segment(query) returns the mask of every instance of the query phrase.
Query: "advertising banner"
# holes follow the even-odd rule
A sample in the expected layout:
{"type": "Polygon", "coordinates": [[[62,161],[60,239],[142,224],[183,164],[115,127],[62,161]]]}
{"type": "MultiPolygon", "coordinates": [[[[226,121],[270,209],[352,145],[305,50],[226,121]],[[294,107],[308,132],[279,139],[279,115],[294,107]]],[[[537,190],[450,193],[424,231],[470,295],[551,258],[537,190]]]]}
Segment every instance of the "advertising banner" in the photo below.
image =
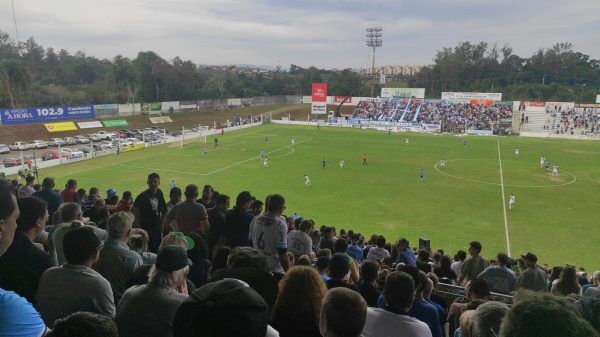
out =
{"type": "Polygon", "coordinates": [[[241,106],[242,104],[242,100],[239,98],[229,98],[231,99],[227,99],[227,105],[230,106],[241,106]]]}
{"type": "Polygon", "coordinates": [[[105,127],[125,127],[129,126],[127,121],[124,119],[113,119],[111,120],[103,120],[102,123],[103,123],[105,127]]]}
{"type": "Polygon", "coordinates": [[[311,114],[327,114],[326,108],[327,102],[327,83],[312,83],[312,101],[311,114]]]}
{"type": "Polygon", "coordinates": [[[161,109],[161,103],[159,102],[154,102],[152,103],[142,103],[142,111],[160,111],[161,109]]]}
{"type": "Polygon", "coordinates": [[[441,99],[446,100],[464,100],[468,101],[472,100],[485,101],[489,100],[494,101],[502,101],[502,93],[492,93],[470,92],[442,92],[441,99]]]}
{"type": "Polygon", "coordinates": [[[86,106],[63,106],[41,107],[27,108],[5,109],[0,109],[2,124],[8,125],[13,124],[21,124],[40,123],[64,120],[82,119],[93,118],[94,116],[94,108],[91,104],[86,106]]]}
{"type": "Polygon", "coordinates": [[[123,145],[121,148],[122,153],[123,152],[127,152],[130,151],[143,149],[145,146],[146,145],[142,142],[137,142],[139,143],[123,145]]]}
{"type": "Polygon", "coordinates": [[[103,126],[101,122],[99,121],[92,121],[90,122],[78,122],[77,124],[80,129],[98,128],[102,128],[103,126]]]}
{"type": "Polygon", "coordinates": [[[97,110],[118,110],[119,105],[117,104],[96,104],[98,105],[94,105],[94,109],[97,110]]]}
{"type": "Polygon", "coordinates": [[[597,95],[596,98],[596,103],[600,103],[600,95],[597,95]]]}
{"type": "Polygon", "coordinates": [[[163,116],[161,117],[151,117],[149,118],[151,122],[151,123],[156,124],[164,123],[173,122],[171,118],[172,117],[167,116],[163,116]]]}
{"type": "Polygon", "coordinates": [[[381,88],[381,97],[390,98],[394,97],[405,98],[416,98],[425,99],[425,88],[381,88]]]}
{"type": "Polygon", "coordinates": [[[161,105],[161,111],[165,112],[169,112],[171,109],[171,108],[175,111],[181,110],[180,109],[180,102],[178,101],[170,101],[168,102],[162,102],[161,105]]]}
{"type": "Polygon", "coordinates": [[[119,104],[118,106],[118,110],[119,114],[125,115],[129,115],[134,113],[137,112],[141,112],[141,105],[140,103],[137,103],[133,104],[119,104]]]}
{"type": "Polygon", "coordinates": [[[352,97],[350,96],[334,96],[334,101],[335,103],[339,103],[350,104],[352,103],[352,97]]]}
{"type": "Polygon", "coordinates": [[[48,132],[55,132],[70,131],[77,130],[77,128],[73,122],[58,122],[56,123],[45,123],[44,125],[48,132]]]}

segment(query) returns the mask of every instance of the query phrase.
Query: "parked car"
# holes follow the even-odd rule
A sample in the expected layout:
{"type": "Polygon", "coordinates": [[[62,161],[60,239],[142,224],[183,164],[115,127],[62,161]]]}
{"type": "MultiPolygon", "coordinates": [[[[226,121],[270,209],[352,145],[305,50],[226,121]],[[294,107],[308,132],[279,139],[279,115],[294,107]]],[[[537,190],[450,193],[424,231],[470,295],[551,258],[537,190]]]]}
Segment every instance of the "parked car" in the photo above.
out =
{"type": "Polygon", "coordinates": [[[9,147],[5,144],[0,144],[0,154],[10,153],[9,152],[11,151],[9,147]]]}
{"type": "Polygon", "coordinates": [[[48,146],[54,147],[61,146],[65,145],[65,141],[63,139],[59,138],[52,138],[47,142],[48,146]]]}
{"type": "Polygon", "coordinates": [[[86,138],[85,136],[79,135],[74,137],[77,141],[78,143],[82,144],[86,144],[90,142],[90,139],[86,138]]]}
{"type": "Polygon", "coordinates": [[[182,134],[182,132],[177,130],[176,131],[172,131],[171,130],[170,135],[174,137],[181,136],[182,134]]]}
{"type": "Polygon", "coordinates": [[[65,139],[64,137],[65,143],[65,145],[76,145],[78,143],[76,138],[72,137],[66,137],[65,139]]]}
{"type": "Polygon", "coordinates": [[[30,149],[32,145],[28,143],[17,141],[19,142],[15,142],[9,146],[10,150],[15,151],[19,151],[26,150],[30,149]]]}
{"type": "Polygon", "coordinates": [[[48,147],[48,143],[41,140],[35,140],[31,143],[33,146],[33,148],[39,149],[43,149],[48,147]]]}
{"type": "Polygon", "coordinates": [[[82,156],[85,154],[81,151],[73,148],[62,148],[61,150],[61,154],[65,154],[68,156],[82,156]]]}
{"type": "Polygon", "coordinates": [[[112,132],[104,131],[99,131],[97,134],[100,138],[105,139],[109,139],[117,136],[116,135],[116,134],[112,132]]]}
{"type": "Polygon", "coordinates": [[[84,136],[89,139],[89,140],[93,142],[97,142],[101,141],[101,137],[99,135],[95,134],[91,134],[84,136]]]}
{"type": "Polygon", "coordinates": [[[5,167],[12,167],[21,165],[21,159],[17,158],[5,158],[2,162],[5,167]]]}

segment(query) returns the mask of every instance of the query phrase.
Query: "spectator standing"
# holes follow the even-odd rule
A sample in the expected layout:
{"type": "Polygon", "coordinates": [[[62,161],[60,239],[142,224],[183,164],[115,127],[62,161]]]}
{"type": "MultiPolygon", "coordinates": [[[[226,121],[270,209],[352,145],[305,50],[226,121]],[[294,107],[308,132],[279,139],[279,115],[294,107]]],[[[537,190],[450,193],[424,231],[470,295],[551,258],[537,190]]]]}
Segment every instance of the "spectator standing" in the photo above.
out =
{"type": "Polygon", "coordinates": [[[319,322],[321,335],[324,337],[359,337],[365,324],[367,312],[367,304],[364,299],[355,292],[344,288],[335,288],[328,292],[322,300],[321,315],[319,322]]]}
{"type": "Polygon", "coordinates": [[[552,287],[550,292],[554,295],[563,296],[573,295],[577,296],[581,296],[581,286],[579,285],[575,269],[573,266],[569,266],[567,265],[562,271],[558,280],[552,287]]]}
{"type": "Polygon", "coordinates": [[[306,255],[310,257],[314,256],[314,252],[312,250],[312,240],[310,234],[314,228],[314,224],[309,220],[305,220],[300,223],[300,228],[290,231],[287,235],[287,245],[290,252],[294,254],[295,259],[298,259],[301,255],[306,255]]]}
{"type": "Polygon", "coordinates": [[[350,282],[350,263],[349,259],[347,255],[342,253],[335,253],[331,258],[329,262],[328,274],[329,278],[326,283],[328,289],[332,289],[338,287],[343,287],[359,292],[358,287],[350,282]]]}
{"type": "Polygon", "coordinates": [[[416,264],[417,268],[425,273],[433,272],[432,271],[432,265],[430,262],[430,256],[429,252],[425,249],[419,249],[416,264]]]}
{"type": "Polygon", "coordinates": [[[260,200],[257,199],[252,201],[250,209],[250,213],[254,216],[260,215],[262,212],[264,203],[260,200]]]}
{"type": "Polygon", "coordinates": [[[361,265],[360,270],[361,280],[358,286],[360,293],[366,302],[369,307],[376,307],[378,298],[381,296],[381,291],[378,290],[376,286],[376,281],[379,269],[378,265],[370,261],[363,261],[361,265]]]}
{"type": "Polygon", "coordinates": [[[283,212],[285,209],[285,201],[284,197],[278,194],[274,194],[269,197],[267,204],[267,212],[255,217],[250,224],[249,237],[253,247],[267,256],[271,272],[279,276],[283,275],[290,265],[287,253],[287,226],[282,217],[283,212]]]}
{"type": "Polygon", "coordinates": [[[360,336],[365,337],[395,337],[401,332],[403,337],[431,337],[432,335],[428,325],[408,315],[409,311],[412,307],[415,295],[415,286],[413,278],[405,272],[394,272],[388,275],[383,293],[383,297],[385,302],[385,309],[377,308],[368,308],[366,320],[363,330],[360,336]]]}
{"type": "Polygon", "coordinates": [[[214,208],[216,202],[214,196],[215,198],[215,193],[214,188],[210,185],[204,185],[201,197],[201,199],[197,201],[207,209],[214,208]]]}
{"type": "Polygon", "coordinates": [[[249,191],[244,191],[239,193],[236,199],[236,205],[226,213],[225,220],[225,229],[226,245],[232,248],[243,246],[248,246],[248,242],[250,225],[254,217],[249,211],[252,201],[252,197],[249,191]]]}
{"type": "Polygon", "coordinates": [[[386,241],[385,237],[381,236],[378,236],[376,240],[376,246],[370,248],[367,255],[366,259],[372,262],[376,263],[380,262],[384,259],[390,257],[390,253],[384,248],[386,241]]]}
{"type": "Polygon", "coordinates": [[[135,269],[143,264],[142,256],[128,248],[127,243],[130,236],[134,217],[132,213],[128,212],[119,212],[112,215],[108,221],[108,237],[101,252],[98,260],[94,268],[98,272],[109,281],[112,288],[115,300],[118,301],[128,287],[135,269]]]}
{"type": "Polygon", "coordinates": [[[209,229],[208,214],[205,207],[197,202],[198,192],[198,188],[195,184],[186,185],[185,192],[186,200],[177,204],[169,211],[164,220],[163,226],[165,234],[174,230],[186,234],[194,232],[201,234],[207,234],[209,229]]]}
{"type": "Polygon", "coordinates": [[[55,212],[57,211],[62,202],[60,195],[54,191],[55,183],[53,178],[47,177],[42,180],[42,190],[34,192],[31,196],[37,197],[45,201],[47,204],[48,211],[50,216],[47,225],[52,223],[55,212]]]}
{"type": "Polygon", "coordinates": [[[74,179],[69,179],[65,185],[65,189],[60,192],[60,195],[64,203],[65,202],[74,202],[74,203],[78,202],[77,185],[77,181],[74,179]]]}
{"type": "Polygon", "coordinates": [[[583,294],[584,297],[592,297],[599,298],[600,300],[600,271],[595,271],[592,275],[592,286],[588,287],[583,294]]]}
{"type": "Polygon", "coordinates": [[[435,275],[439,278],[442,283],[454,284],[458,279],[457,275],[454,271],[451,266],[452,263],[448,255],[443,255],[440,260],[440,266],[434,269],[435,275]]]}
{"type": "Polygon", "coordinates": [[[69,315],[79,311],[87,311],[105,315],[112,318],[115,314],[115,307],[110,283],[102,275],[90,268],[98,259],[103,245],[91,228],[83,226],[72,230],[65,235],[63,245],[67,263],[61,266],[48,269],[42,276],[37,298],[37,306],[44,320],[49,327],[53,327],[55,320],[69,315]]]}
{"type": "Polygon", "coordinates": [[[135,216],[137,226],[147,231],[149,236],[149,248],[151,252],[156,253],[161,241],[161,231],[162,217],[166,214],[167,210],[166,203],[162,192],[159,188],[160,184],[160,179],[159,175],[155,173],[150,173],[147,180],[148,189],[137,196],[131,209],[132,212],[135,216]]]}
{"type": "Polygon", "coordinates": [[[320,337],[319,326],[319,320],[321,312],[321,303],[327,291],[325,284],[318,273],[312,267],[300,266],[291,268],[281,281],[279,287],[279,291],[277,301],[273,309],[272,322],[273,327],[279,332],[281,337],[320,337]]]}
{"type": "Polygon", "coordinates": [[[169,191],[169,200],[166,205],[167,207],[167,213],[171,211],[175,206],[181,202],[182,196],[182,192],[180,188],[178,187],[172,187],[169,191]]]}
{"type": "Polygon", "coordinates": [[[451,269],[454,271],[457,276],[457,280],[461,270],[463,264],[466,259],[466,252],[462,250],[459,250],[455,255],[453,261],[451,265],[451,269]]]}
{"type": "Polygon", "coordinates": [[[178,246],[172,245],[164,248],[158,253],[157,260],[150,272],[147,284],[134,286],[126,290],[116,310],[116,315],[115,319],[119,329],[119,337],[156,336],[169,337],[173,335],[173,320],[180,305],[188,296],[186,279],[189,269],[187,253],[184,249],[178,246]]]}
{"type": "MultiPolygon", "coordinates": [[[[39,314],[31,304],[22,297],[13,292],[0,288],[0,336],[17,336],[32,337],[43,336],[46,332],[46,327],[39,314]]],[[[16,222],[19,217],[19,209],[16,198],[12,193],[9,185],[7,182],[0,180],[0,234],[0,258],[12,244],[17,224],[16,222]]]]}
{"type": "Polygon", "coordinates": [[[516,284],[518,289],[524,289],[541,292],[547,291],[546,284],[546,274],[544,271],[537,267],[537,256],[534,254],[529,252],[525,255],[520,255],[525,264],[526,269],[521,272],[517,280],[516,284]]]}
{"type": "Polygon", "coordinates": [[[27,175],[25,178],[25,184],[20,186],[17,190],[17,194],[18,198],[21,198],[30,196],[36,191],[33,187],[35,180],[35,176],[31,175],[27,175]]]}
{"type": "Polygon", "coordinates": [[[7,290],[11,290],[24,297],[31,303],[35,303],[35,298],[41,277],[45,271],[53,266],[52,260],[49,254],[32,242],[38,234],[42,232],[48,218],[48,214],[46,204],[43,200],[33,197],[24,197],[18,199],[18,205],[20,210],[20,214],[17,220],[17,228],[12,244],[9,248],[0,258],[0,287],[7,290]]]}
{"type": "Polygon", "coordinates": [[[208,215],[208,221],[210,225],[210,229],[208,235],[208,251],[212,252],[215,246],[225,244],[225,222],[226,214],[230,207],[230,197],[224,194],[220,194],[216,199],[215,203],[215,207],[207,211],[208,215]]]}
{"type": "Polygon", "coordinates": [[[402,238],[398,241],[397,246],[398,254],[396,258],[396,263],[402,263],[416,267],[416,259],[414,254],[412,250],[409,245],[409,241],[405,238],[402,238]]]}
{"type": "Polygon", "coordinates": [[[485,280],[488,284],[491,291],[504,294],[510,294],[515,289],[516,277],[513,271],[508,268],[509,258],[507,254],[503,253],[499,253],[497,256],[496,265],[491,265],[478,275],[478,278],[485,280]]]}
{"type": "Polygon", "coordinates": [[[489,261],[486,259],[480,256],[481,251],[482,247],[481,243],[477,241],[473,241],[469,243],[469,253],[471,257],[465,261],[461,268],[460,276],[458,282],[459,284],[463,284],[469,281],[476,279],[479,274],[486,268],[489,266],[489,261]]]}
{"type": "Polygon", "coordinates": [[[362,261],[364,255],[363,250],[360,245],[360,241],[361,239],[359,234],[358,234],[353,233],[349,235],[350,243],[347,250],[347,254],[351,256],[353,258],[358,262],[362,261]]]}

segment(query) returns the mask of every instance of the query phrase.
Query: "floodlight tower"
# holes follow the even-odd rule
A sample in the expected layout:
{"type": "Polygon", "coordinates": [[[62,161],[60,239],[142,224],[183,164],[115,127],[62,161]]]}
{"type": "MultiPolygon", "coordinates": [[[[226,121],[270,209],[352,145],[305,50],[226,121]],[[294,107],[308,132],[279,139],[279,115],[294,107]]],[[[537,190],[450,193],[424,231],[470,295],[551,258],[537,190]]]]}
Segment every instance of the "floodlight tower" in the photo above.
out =
{"type": "Polygon", "coordinates": [[[370,27],[366,29],[367,33],[366,38],[367,36],[366,44],[368,47],[372,47],[373,52],[372,61],[372,66],[371,70],[372,74],[372,80],[371,97],[374,97],[375,72],[375,56],[376,48],[382,46],[382,27],[370,27]]]}

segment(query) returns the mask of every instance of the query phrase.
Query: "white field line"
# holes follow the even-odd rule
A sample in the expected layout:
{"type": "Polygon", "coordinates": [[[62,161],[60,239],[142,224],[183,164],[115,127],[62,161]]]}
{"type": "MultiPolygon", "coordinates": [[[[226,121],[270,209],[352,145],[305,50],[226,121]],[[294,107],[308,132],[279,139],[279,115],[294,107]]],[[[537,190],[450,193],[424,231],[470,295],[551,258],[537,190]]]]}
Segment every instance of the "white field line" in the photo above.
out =
{"type": "Polygon", "coordinates": [[[507,252],[508,256],[512,256],[511,253],[509,237],[508,224],[506,208],[505,192],[504,187],[503,174],[501,154],[500,149],[499,138],[497,138],[498,162],[499,160],[500,183],[502,196],[502,200],[504,219],[504,225],[506,238],[507,252]]]}
{"type": "MultiPolygon", "coordinates": [[[[207,173],[198,173],[194,172],[173,170],[160,168],[154,168],[142,166],[125,165],[121,164],[115,164],[115,166],[119,166],[131,168],[135,168],[147,170],[160,171],[177,173],[186,174],[197,176],[206,176],[226,170],[243,164],[256,159],[260,158],[260,156],[255,156],[245,160],[218,169],[207,173]]],[[[291,146],[287,145],[289,146],[284,146],[268,152],[266,154],[274,153],[280,151],[284,149],[291,148],[291,146]]],[[[312,140],[314,138],[310,138],[296,143],[296,145],[307,142],[312,140]]],[[[294,152],[292,147],[292,151],[286,154],[286,156],[294,152]]]]}

